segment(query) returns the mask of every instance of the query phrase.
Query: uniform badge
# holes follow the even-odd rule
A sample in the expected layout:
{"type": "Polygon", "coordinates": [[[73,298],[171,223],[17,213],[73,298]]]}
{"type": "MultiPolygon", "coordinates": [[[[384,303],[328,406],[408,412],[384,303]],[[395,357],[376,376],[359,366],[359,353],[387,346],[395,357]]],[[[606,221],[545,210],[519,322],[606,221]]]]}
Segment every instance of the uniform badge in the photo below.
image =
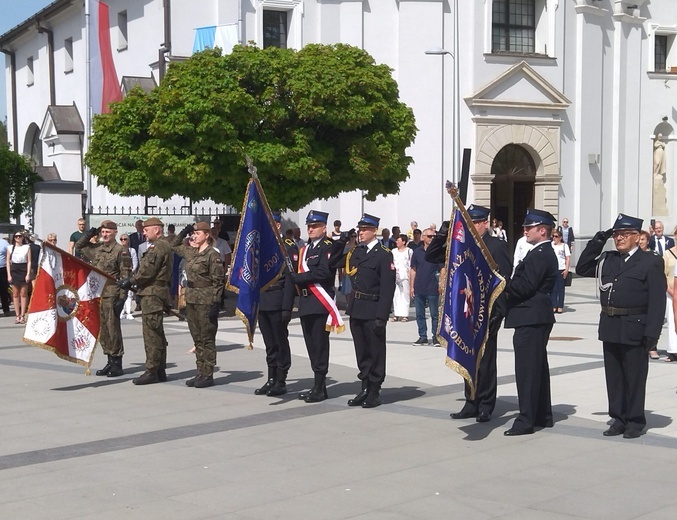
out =
{"type": "Polygon", "coordinates": [[[390,270],[394,271],[395,269],[394,262],[391,262],[390,265],[390,270]]]}

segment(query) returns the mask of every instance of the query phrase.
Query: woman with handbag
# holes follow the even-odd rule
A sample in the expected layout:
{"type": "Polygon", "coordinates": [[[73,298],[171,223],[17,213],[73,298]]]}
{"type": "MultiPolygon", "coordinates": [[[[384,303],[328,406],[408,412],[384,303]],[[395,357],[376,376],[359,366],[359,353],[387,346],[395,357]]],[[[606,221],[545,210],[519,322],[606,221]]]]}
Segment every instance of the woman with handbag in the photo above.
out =
{"type": "Polygon", "coordinates": [[[558,268],[560,276],[557,277],[551,295],[551,300],[553,308],[553,312],[558,313],[563,313],[565,290],[565,281],[569,273],[570,261],[570,251],[568,245],[562,241],[562,234],[558,231],[554,231],[552,235],[552,246],[558,261],[558,268]]]}

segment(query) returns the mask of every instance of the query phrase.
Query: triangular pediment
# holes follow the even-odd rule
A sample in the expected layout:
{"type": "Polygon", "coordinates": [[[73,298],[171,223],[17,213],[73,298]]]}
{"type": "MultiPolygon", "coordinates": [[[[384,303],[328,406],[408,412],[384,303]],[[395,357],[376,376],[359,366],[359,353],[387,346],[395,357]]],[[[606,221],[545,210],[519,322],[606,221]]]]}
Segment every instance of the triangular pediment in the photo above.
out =
{"type": "Polygon", "coordinates": [[[49,105],[44,118],[40,135],[40,139],[44,142],[52,141],[64,135],[80,135],[84,134],[84,125],[76,106],[72,105],[68,106],[49,105]]]}
{"type": "Polygon", "coordinates": [[[465,98],[466,103],[470,106],[483,107],[505,107],[509,108],[563,110],[570,106],[570,101],[557,89],[540,75],[527,62],[523,61],[511,67],[472,95],[465,98]]]}

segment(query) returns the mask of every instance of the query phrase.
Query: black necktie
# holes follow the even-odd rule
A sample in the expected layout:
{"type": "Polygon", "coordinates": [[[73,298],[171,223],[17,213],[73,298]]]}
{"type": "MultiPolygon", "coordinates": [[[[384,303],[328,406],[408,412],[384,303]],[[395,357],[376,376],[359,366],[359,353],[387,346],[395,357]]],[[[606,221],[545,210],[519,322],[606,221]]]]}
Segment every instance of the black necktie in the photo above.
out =
{"type": "Polygon", "coordinates": [[[663,248],[660,237],[659,239],[658,237],[656,240],[657,244],[658,252],[661,256],[663,253],[663,248]]]}
{"type": "Polygon", "coordinates": [[[630,256],[629,253],[624,253],[620,255],[623,262],[625,262],[629,257],[630,256]]]}

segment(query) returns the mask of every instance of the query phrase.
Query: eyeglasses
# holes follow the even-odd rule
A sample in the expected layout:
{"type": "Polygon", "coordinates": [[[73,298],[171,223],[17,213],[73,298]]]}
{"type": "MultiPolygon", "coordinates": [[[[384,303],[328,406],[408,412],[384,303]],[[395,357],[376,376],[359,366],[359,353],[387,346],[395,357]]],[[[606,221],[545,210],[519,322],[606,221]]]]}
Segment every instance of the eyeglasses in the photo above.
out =
{"type": "Polygon", "coordinates": [[[128,241],[128,238],[121,238],[120,241],[128,241]]]}
{"type": "Polygon", "coordinates": [[[561,238],[561,235],[555,234],[551,236],[553,236],[553,238],[561,238]]]}
{"type": "Polygon", "coordinates": [[[435,238],[435,235],[423,235],[424,237],[429,238],[435,238]]]}
{"type": "Polygon", "coordinates": [[[613,233],[613,238],[615,239],[622,240],[620,239],[625,240],[632,235],[635,235],[640,234],[636,231],[617,231],[613,233]]]}
{"type": "Polygon", "coordinates": [[[566,221],[563,221],[563,224],[568,224],[568,221],[564,220],[566,221]]]}

